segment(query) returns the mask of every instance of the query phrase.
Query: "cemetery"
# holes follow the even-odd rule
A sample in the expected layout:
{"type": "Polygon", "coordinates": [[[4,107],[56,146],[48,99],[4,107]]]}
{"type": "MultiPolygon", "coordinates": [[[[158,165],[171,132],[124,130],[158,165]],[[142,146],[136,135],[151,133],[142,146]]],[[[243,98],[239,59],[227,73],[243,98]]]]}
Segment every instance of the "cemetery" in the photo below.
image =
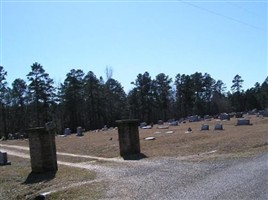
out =
{"type": "MultiPolygon", "coordinates": [[[[113,128],[105,127],[105,130],[98,131],[94,130],[88,131],[79,126],[73,131],[69,128],[65,128],[61,135],[56,135],[53,128],[53,124],[49,124],[44,127],[34,128],[27,131],[29,136],[28,139],[7,140],[0,142],[0,160],[3,169],[10,177],[14,177],[14,169],[16,177],[20,177],[20,182],[26,184],[40,184],[41,188],[26,190],[21,194],[13,193],[18,197],[19,195],[32,197],[39,194],[43,191],[50,190],[52,185],[61,188],[64,184],[61,194],[63,196],[68,194],[66,199],[73,198],[74,200],[78,192],[84,195],[101,195],[105,194],[105,183],[101,182],[101,184],[93,182],[96,178],[95,171],[99,167],[109,167],[114,166],[119,169],[126,165],[131,166],[131,163],[135,164],[146,162],[151,162],[155,159],[169,158],[182,159],[188,162],[200,162],[242,158],[267,151],[268,142],[267,138],[268,118],[246,115],[241,119],[237,119],[235,116],[229,120],[224,120],[216,119],[187,122],[183,121],[176,126],[172,126],[169,122],[161,122],[160,125],[156,124],[144,129],[148,125],[140,126],[139,120],[134,119],[117,121],[117,127],[113,128]],[[29,154],[28,159],[16,157],[1,150],[1,149],[14,150],[7,145],[14,145],[19,148],[20,153],[29,154]],[[86,163],[90,166],[88,171],[82,170],[86,163]],[[67,167],[65,163],[74,167],[67,167]],[[82,184],[78,187],[74,184],[82,184]],[[248,124],[252,126],[243,126],[248,124]]],[[[23,187],[12,181],[7,187],[23,187]]],[[[40,198],[44,198],[41,194],[40,198]]]]}
{"type": "MultiPolygon", "coordinates": [[[[111,158],[125,155],[120,149],[120,132],[129,132],[129,136],[122,136],[122,142],[131,145],[125,148],[135,147],[133,151],[138,153],[140,147],[140,152],[145,154],[148,158],[152,157],[189,155],[201,152],[205,152],[213,147],[217,149],[219,153],[232,153],[255,150],[247,147],[256,145],[262,141],[257,140],[258,136],[262,138],[267,137],[264,130],[267,129],[268,119],[249,115],[241,119],[234,117],[227,121],[224,114],[223,120],[218,119],[206,120],[194,122],[182,122],[175,126],[170,125],[170,122],[161,122],[161,125],[148,125],[144,122],[140,126],[140,122],[135,120],[130,123],[136,124],[135,131],[134,128],[124,128],[123,121],[118,120],[118,127],[113,128],[105,127],[105,131],[101,130],[93,130],[89,131],[83,130],[83,127],[77,127],[77,130],[64,129],[61,135],[56,135],[55,139],[57,151],[69,153],[90,155],[111,158]],[[149,143],[142,139],[154,136],[155,140],[149,143]],[[235,147],[229,148],[230,141],[235,147]],[[241,139],[246,143],[241,145],[241,139]],[[132,144],[133,140],[137,141],[132,144]],[[137,147],[133,146],[137,143],[137,147]],[[243,126],[245,125],[252,125],[250,126],[243,126]]],[[[29,140],[23,140],[8,140],[3,143],[20,145],[25,146],[29,146],[29,140]]]]}

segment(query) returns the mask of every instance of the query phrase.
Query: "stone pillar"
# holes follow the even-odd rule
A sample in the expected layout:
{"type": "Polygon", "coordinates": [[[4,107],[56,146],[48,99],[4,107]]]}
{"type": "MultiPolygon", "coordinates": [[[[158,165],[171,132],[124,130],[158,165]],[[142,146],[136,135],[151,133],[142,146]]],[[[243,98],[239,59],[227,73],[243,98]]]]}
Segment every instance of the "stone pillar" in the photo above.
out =
{"type": "Polygon", "coordinates": [[[47,129],[43,127],[39,127],[37,128],[33,128],[28,130],[30,152],[32,172],[37,173],[50,172],[48,171],[54,172],[52,171],[56,172],[58,168],[57,163],[56,151],[55,138],[55,133],[52,131],[47,131],[47,129]]]}
{"type": "Polygon", "coordinates": [[[140,154],[140,149],[139,132],[138,128],[139,120],[135,119],[129,119],[125,120],[119,120],[115,122],[118,124],[119,146],[120,148],[120,155],[123,157],[136,154],[140,154]]]}

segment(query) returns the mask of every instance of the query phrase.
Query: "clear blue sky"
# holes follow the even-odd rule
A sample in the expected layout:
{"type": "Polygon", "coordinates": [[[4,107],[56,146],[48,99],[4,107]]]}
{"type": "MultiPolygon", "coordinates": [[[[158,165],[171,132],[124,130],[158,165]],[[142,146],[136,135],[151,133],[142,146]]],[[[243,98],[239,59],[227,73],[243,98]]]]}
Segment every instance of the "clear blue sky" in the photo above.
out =
{"type": "Polygon", "coordinates": [[[148,71],[153,78],[160,73],[168,74],[174,81],[176,74],[191,74],[197,72],[208,73],[216,80],[221,79],[230,91],[231,81],[237,73],[244,79],[244,89],[253,87],[256,82],[262,83],[268,74],[267,53],[267,15],[268,1],[145,1],[52,1],[23,1],[1,0],[1,59],[0,63],[8,73],[7,80],[10,85],[18,77],[26,80],[26,74],[31,71],[30,66],[35,62],[39,62],[57,83],[63,82],[68,72],[72,69],[81,69],[86,73],[92,70],[98,77],[105,76],[105,68],[109,65],[113,70],[113,78],[119,81],[127,92],[132,88],[130,82],[135,81],[138,74],[148,71]]]}

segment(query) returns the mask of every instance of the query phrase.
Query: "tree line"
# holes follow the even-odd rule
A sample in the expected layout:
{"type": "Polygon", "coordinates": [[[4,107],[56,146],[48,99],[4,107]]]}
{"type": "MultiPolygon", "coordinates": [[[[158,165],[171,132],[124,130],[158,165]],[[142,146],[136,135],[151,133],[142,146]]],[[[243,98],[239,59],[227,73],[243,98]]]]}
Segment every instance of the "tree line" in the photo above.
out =
{"type": "Polygon", "coordinates": [[[242,89],[243,81],[242,76],[236,75],[232,81],[231,92],[226,90],[226,85],[220,80],[215,80],[207,73],[203,74],[199,72],[190,75],[182,74],[177,74],[174,81],[167,75],[160,73],[153,79],[148,72],[137,75],[136,80],[132,82],[133,88],[126,94],[121,83],[112,78],[112,69],[106,69],[106,81],[101,77],[99,78],[91,71],[85,74],[81,69],[73,69],[68,72],[63,83],[56,87],[53,81],[40,63],[33,63],[31,70],[26,76],[27,82],[20,78],[15,79],[9,88],[6,81],[7,73],[4,68],[0,65],[0,136],[7,137],[8,133],[24,132],[27,128],[43,126],[47,121],[55,121],[59,133],[64,130],[64,128],[68,127],[75,131],[77,126],[81,126],[87,130],[101,129],[104,125],[111,126],[116,126],[115,120],[129,118],[137,118],[148,123],[155,122],[159,120],[179,119],[192,115],[215,115],[224,112],[233,112],[248,111],[254,109],[262,110],[268,108],[268,76],[262,84],[257,82],[252,88],[245,91],[242,89]]]}

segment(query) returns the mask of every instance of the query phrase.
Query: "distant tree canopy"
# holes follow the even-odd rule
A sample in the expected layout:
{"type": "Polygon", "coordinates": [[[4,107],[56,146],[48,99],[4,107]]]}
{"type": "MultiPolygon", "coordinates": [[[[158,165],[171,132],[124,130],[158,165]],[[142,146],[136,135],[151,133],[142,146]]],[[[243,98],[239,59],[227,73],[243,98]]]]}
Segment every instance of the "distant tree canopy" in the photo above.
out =
{"type": "Polygon", "coordinates": [[[42,126],[47,122],[52,120],[56,123],[59,133],[62,133],[64,129],[68,127],[74,132],[77,126],[81,126],[88,130],[101,129],[104,125],[111,126],[116,126],[115,120],[129,118],[137,118],[148,123],[156,122],[160,120],[178,119],[186,117],[190,115],[214,115],[225,112],[248,111],[254,109],[262,110],[268,108],[268,77],[261,83],[257,83],[251,88],[244,91],[242,86],[244,81],[241,76],[237,75],[233,78],[231,92],[227,92],[225,84],[220,80],[215,80],[207,73],[203,74],[199,72],[189,75],[177,73],[174,80],[163,73],[161,73],[152,78],[148,72],[137,75],[136,80],[132,80],[133,88],[126,94],[121,84],[112,77],[113,72],[111,68],[106,67],[106,81],[101,77],[98,78],[92,71],[85,73],[80,69],[73,69],[68,72],[64,81],[59,87],[55,87],[54,82],[45,71],[42,65],[38,63],[33,63],[30,72],[26,75],[27,82],[20,78],[15,79],[10,88],[6,81],[7,72],[0,65],[0,136],[7,137],[8,133],[22,132],[31,127],[42,126]]]}

